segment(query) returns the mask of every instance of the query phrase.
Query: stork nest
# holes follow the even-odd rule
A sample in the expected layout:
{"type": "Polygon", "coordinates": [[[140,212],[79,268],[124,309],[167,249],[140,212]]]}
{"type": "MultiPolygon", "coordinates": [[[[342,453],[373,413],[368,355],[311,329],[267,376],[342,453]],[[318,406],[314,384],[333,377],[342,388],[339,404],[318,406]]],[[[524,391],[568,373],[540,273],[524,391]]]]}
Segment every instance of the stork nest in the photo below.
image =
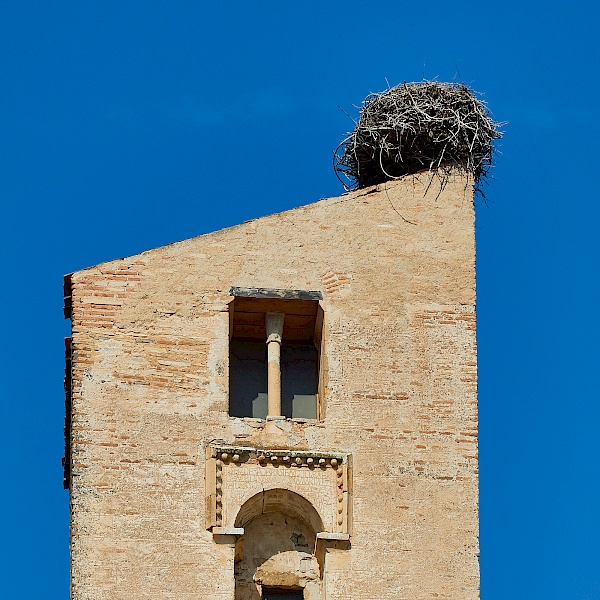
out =
{"type": "Polygon", "coordinates": [[[334,154],[334,169],[347,190],[370,186],[428,169],[440,175],[443,187],[455,169],[473,176],[476,191],[482,194],[481,185],[488,175],[494,154],[493,141],[501,137],[500,124],[494,121],[485,103],[464,84],[427,82],[405,83],[382,92],[369,95],[360,108],[360,117],[353,132],[339,145],[334,154]]]}

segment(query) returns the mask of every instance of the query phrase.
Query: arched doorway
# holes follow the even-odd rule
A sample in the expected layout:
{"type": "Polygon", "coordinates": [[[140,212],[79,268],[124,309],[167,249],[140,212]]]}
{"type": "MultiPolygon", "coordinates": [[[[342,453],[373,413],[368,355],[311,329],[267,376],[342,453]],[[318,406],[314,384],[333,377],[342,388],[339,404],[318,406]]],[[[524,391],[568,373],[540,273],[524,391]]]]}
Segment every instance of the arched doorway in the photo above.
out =
{"type": "Polygon", "coordinates": [[[247,500],[239,509],[234,526],[244,528],[244,536],[237,542],[235,564],[236,600],[256,600],[280,597],[290,599],[321,600],[321,576],[319,564],[314,555],[317,532],[322,531],[322,520],[310,502],[296,493],[283,489],[274,489],[263,491],[247,500]]]}

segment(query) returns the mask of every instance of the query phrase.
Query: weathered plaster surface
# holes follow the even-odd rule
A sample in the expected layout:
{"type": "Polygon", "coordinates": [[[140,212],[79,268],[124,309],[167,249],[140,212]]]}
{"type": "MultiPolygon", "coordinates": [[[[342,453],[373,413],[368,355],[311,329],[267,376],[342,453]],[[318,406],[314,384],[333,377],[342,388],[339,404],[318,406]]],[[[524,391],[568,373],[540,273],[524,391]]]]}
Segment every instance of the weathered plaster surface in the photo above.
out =
{"type": "MultiPolygon", "coordinates": [[[[474,220],[471,185],[459,175],[440,194],[434,183],[424,196],[427,176],[422,175],[329,199],[72,274],[73,307],[72,476],[72,596],[78,600],[149,598],[234,600],[234,543],[218,543],[206,526],[206,449],[210,442],[243,446],[343,453],[352,456],[349,524],[351,544],[327,542],[320,584],[314,578],[315,566],[306,567],[305,588],[312,596],[340,600],[448,598],[462,600],[478,599],[477,424],[474,220]],[[228,307],[230,286],[315,290],[323,292],[324,327],[323,421],[278,423],[276,433],[266,433],[263,421],[228,417],[228,307]]],[[[294,554],[276,560],[293,562],[301,559],[294,554]]]]}

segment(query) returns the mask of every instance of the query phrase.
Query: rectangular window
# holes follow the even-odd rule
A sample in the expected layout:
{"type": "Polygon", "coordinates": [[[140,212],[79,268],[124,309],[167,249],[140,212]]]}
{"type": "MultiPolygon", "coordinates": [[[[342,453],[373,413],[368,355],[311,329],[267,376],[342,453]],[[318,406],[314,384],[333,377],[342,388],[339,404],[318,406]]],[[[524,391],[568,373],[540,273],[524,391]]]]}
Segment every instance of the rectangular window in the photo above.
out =
{"type": "Polygon", "coordinates": [[[266,418],[268,410],[268,390],[269,378],[266,313],[278,313],[283,315],[283,327],[279,341],[280,408],[281,416],[289,418],[314,419],[322,417],[322,408],[319,402],[323,313],[318,301],[321,297],[320,292],[232,288],[234,299],[229,306],[230,320],[229,371],[229,415],[237,417],[266,418]]]}

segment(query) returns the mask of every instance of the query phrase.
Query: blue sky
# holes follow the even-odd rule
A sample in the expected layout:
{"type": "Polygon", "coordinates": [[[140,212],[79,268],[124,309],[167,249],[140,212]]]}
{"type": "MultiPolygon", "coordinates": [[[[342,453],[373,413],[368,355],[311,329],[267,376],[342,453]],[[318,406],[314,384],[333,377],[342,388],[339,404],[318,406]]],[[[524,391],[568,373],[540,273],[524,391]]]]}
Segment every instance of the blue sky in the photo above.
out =
{"type": "Polygon", "coordinates": [[[68,493],[62,490],[60,461],[63,451],[63,339],[69,327],[62,319],[62,274],[343,192],[331,167],[333,150],[353,125],[348,116],[369,92],[421,78],[459,79],[483,93],[497,120],[509,121],[487,194],[492,203],[477,206],[478,337],[480,366],[481,542],[482,596],[485,600],[600,600],[600,516],[598,342],[600,331],[598,270],[599,188],[597,170],[599,67],[597,36],[599,10],[593,2],[356,2],[238,2],[86,0],[55,3],[6,0],[0,4],[0,224],[3,342],[0,346],[3,540],[2,587],[6,598],[68,598],[68,493]]]}

